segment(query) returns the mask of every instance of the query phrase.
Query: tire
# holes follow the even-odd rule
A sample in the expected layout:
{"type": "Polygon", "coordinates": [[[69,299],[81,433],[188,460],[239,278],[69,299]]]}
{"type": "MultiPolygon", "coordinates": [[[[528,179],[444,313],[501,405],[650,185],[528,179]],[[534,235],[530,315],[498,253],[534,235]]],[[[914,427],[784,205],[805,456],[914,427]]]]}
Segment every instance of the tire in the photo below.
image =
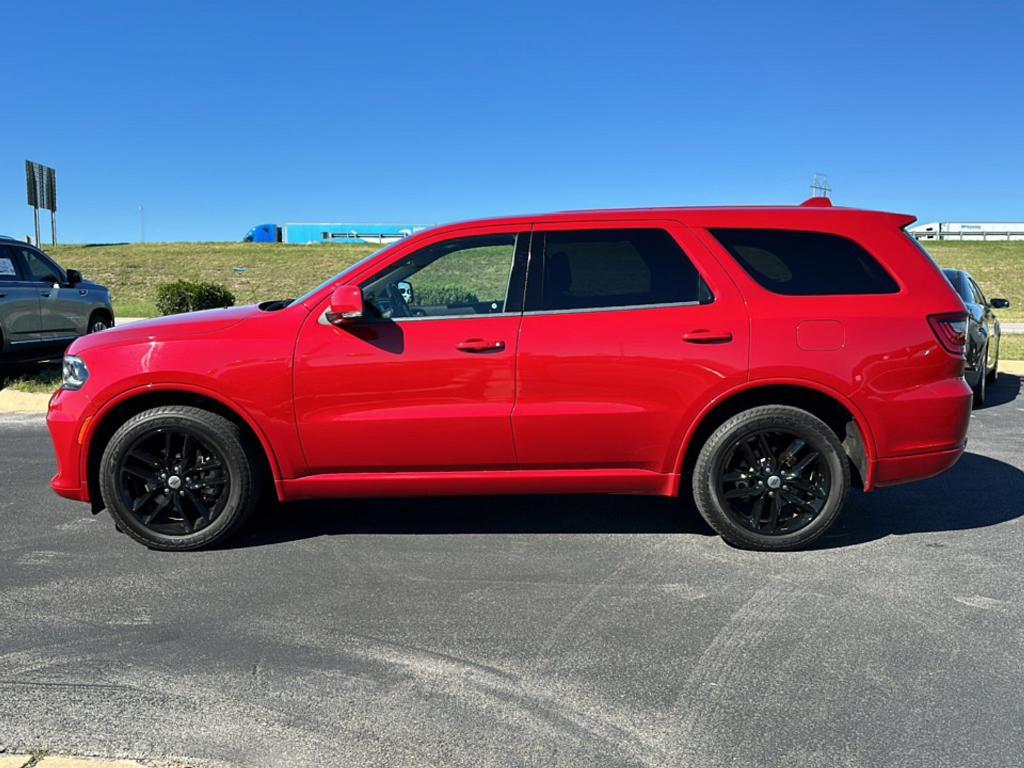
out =
{"type": "Polygon", "coordinates": [[[997,344],[996,354],[992,370],[987,374],[988,384],[993,385],[997,384],[998,378],[998,372],[1000,348],[1001,338],[998,339],[997,344]]]}
{"type": "Polygon", "coordinates": [[[91,334],[105,330],[113,326],[112,320],[106,312],[100,311],[95,311],[90,316],[86,330],[87,334],[91,334]]]}
{"type": "Polygon", "coordinates": [[[981,371],[980,371],[977,383],[972,387],[973,395],[972,408],[977,409],[984,406],[987,394],[987,385],[989,377],[986,371],[987,361],[987,346],[980,356],[981,371]]]}
{"type": "Polygon", "coordinates": [[[835,433],[822,421],[806,411],[791,406],[770,405],[753,408],[733,416],[715,430],[702,447],[695,465],[692,484],[696,505],[707,523],[728,543],[739,548],[766,551],[796,550],[806,547],[824,535],[834,523],[845,505],[851,478],[849,462],[835,433]]]}
{"type": "Polygon", "coordinates": [[[196,407],[162,406],[132,416],[113,434],[102,455],[100,466],[100,487],[103,501],[115,522],[128,536],[153,549],[174,551],[195,550],[224,541],[239,530],[258,504],[260,483],[258,458],[237,424],[220,415],[196,407]]]}

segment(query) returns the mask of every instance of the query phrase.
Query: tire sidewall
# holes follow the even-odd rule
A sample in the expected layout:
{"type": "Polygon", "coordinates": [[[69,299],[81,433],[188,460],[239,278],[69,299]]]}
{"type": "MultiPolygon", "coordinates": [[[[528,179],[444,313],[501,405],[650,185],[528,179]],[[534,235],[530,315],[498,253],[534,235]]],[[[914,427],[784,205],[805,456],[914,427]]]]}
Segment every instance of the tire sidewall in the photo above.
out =
{"type": "Polygon", "coordinates": [[[206,546],[227,536],[245,516],[247,503],[253,494],[254,480],[249,458],[233,424],[223,419],[229,429],[220,431],[185,412],[177,413],[162,412],[158,409],[135,416],[117,430],[104,450],[100,466],[100,483],[103,500],[112,517],[121,525],[129,536],[153,548],[168,550],[194,549],[206,546]],[[229,479],[228,497],[220,513],[210,525],[195,533],[181,536],[171,536],[150,530],[139,521],[122,499],[119,487],[119,468],[125,455],[138,439],[162,428],[172,428],[190,432],[213,448],[223,460],[229,479]]]}

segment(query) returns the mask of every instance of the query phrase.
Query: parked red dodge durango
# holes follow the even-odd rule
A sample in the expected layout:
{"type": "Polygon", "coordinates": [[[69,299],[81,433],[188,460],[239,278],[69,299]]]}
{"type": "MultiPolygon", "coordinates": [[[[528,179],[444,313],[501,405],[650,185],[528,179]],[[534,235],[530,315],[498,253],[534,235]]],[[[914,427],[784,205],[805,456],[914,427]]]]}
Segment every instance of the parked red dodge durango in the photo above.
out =
{"type": "Polygon", "coordinates": [[[803,547],[824,535],[842,510],[852,482],[866,490],[931,477],[951,467],[964,450],[972,395],[964,380],[965,308],[946,278],[904,229],[913,216],[840,208],[816,198],[799,207],[691,208],[597,211],[495,219],[439,227],[392,244],[296,300],[166,317],[80,338],[67,350],[62,388],[51,399],[48,422],[57,451],[56,493],[108,509],[121,531],[154,549],[185,550],[214,544],[236,531],[271,487],[280,501],[331,497],[484,494],[614,493],[674,496],[691,492],[703,517],[729,544],[773,551],[803,547]]]}

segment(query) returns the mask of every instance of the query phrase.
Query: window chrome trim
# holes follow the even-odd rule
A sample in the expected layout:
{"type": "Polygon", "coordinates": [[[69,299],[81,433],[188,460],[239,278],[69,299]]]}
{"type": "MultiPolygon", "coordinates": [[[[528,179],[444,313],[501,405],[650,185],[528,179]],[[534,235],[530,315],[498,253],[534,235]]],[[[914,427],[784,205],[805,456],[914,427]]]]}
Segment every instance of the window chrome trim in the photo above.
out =
{"type": "MultiPolygon", "coordinates": [[[[519,317],[523,312],[489,312],[485,314],[439,314],[431,315],[427,314],[417,317],[369,317],[365,315],[347,325],[354,326],[378,326],[383,323],[418,323],[432,319],[485,319],[489,317],[519,317]]],[[[329,310],[325,310],[317,320],[317,325],[326,326],[334,326],[327,317],[329,310]]]]}
{"type": "Polygon", "coordinates": [[[697,306],[710,306],[715,301],[703,303],[698,300],[693,301],[662,303],[653,304],[623,305],[604,307],[594,307],[575,309],[536,310],[523,312],[524,316],[533,316],[563,314],[579,314],[620,311],[632,311],[673,308],[697,306]]]}

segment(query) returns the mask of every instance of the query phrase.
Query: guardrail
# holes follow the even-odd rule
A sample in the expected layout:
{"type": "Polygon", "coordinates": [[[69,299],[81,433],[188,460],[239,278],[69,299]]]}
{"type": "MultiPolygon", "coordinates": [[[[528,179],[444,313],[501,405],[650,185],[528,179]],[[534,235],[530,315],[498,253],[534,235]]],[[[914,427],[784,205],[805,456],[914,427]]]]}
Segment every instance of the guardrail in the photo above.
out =
{"type": "Polygon", "coordinates": [[[1024,240],[1024,231],[985,231],[979,232],[973,231],[951,232],[909,232],[917,240],[944,240],[967,241],[976,240],[982,241],[993,240],[1024,240]]]}

